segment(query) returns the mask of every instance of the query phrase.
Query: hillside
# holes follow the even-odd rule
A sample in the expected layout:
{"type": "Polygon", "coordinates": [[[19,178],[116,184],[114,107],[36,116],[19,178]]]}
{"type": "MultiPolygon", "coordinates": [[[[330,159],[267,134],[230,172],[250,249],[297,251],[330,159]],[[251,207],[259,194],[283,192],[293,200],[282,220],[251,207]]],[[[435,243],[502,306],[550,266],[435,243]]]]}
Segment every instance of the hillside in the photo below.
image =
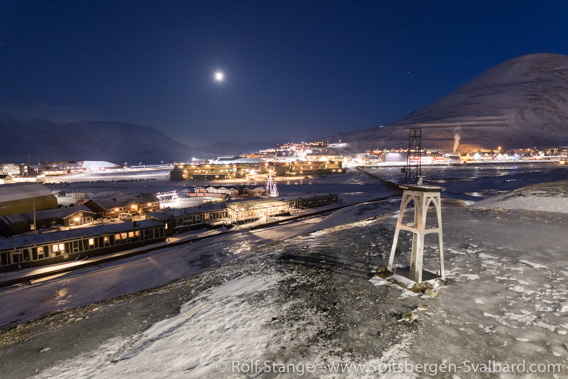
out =
{"type": "Polygon", "coordinates": [[[131,164],[142,162],[146,164],[187,160],[195,153],[195,149],[184,145],[167,136],[154,127],[120,122],[84,121],[64,124],[58,124],[37,118],[22,120],[0,112],[0,133],[2,137],[2,148],[0,152],[0,161],[7,162],[28,162],[68,160],[103,160],[119,163],[129,162],[131,164]]]}
{"type": "Polygon", "coordinates": [[[427,148],[439,148],[447,150],[464,150],[481,147],[494,148],[501,146],[506,148],[537,147],[568,145],[568,56],[548,53],[526,55],[512,59],[486,71],[447,96],[399,120],[385,126],[342,135],[344,141],[349,141],[353,149],[359,150],[364,149],[368,141],[374,146],[390,148],[408,146],[408,128],[422,127],[423,146],[427,148]]]}

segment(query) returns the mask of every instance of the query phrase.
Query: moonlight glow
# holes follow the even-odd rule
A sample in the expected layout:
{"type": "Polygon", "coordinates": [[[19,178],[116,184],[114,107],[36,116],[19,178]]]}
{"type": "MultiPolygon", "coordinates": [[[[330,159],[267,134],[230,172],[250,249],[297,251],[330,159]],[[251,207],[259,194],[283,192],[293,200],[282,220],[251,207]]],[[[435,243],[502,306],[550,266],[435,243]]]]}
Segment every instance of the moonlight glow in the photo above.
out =
{"type": "Polygon", "coordinates": [[[220,82],[224,80],[224,76],[223,72],[217,71],[214,76],[215,80],[215,81],[220,82]]]}

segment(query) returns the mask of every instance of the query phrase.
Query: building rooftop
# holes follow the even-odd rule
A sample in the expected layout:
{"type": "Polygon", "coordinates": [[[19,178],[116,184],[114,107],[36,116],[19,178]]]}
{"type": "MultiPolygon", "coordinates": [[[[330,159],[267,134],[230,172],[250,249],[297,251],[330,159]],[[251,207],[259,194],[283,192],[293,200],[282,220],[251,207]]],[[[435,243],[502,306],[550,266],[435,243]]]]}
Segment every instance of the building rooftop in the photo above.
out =
{"type": "Polygon", "coordinates": [[[6,184],[0,185],[0,203],[5,202],[48,196],[54,196],[49,189],[40,184],[34,183],[15,183],[11,184],[6,184]]]}
{"type": "Polygon", "coordinates": [[[267,208],[271,208],[279,206],[288,206],[288,203],[279,200],[273,199],[256,199],[254,200],[250,200],[229,202],[226,204],[227,208],[238,211],[242,211],[246,210],[267,208]]]}
{"type": "MultiPolygon", "coordinates": [[[[79,206],[60,208],[50,210],[36,211],[35,214],[37,220],[55,218],[64,218],[78,212],[84,212],[93,213],[93,211],[84,205],[79,206]]],[[[4,221],[4,223],[9,224],[20,222],[33,222],[34,215],[33,211],[28,213],[0,216],[0,220],[4,221]]]]}

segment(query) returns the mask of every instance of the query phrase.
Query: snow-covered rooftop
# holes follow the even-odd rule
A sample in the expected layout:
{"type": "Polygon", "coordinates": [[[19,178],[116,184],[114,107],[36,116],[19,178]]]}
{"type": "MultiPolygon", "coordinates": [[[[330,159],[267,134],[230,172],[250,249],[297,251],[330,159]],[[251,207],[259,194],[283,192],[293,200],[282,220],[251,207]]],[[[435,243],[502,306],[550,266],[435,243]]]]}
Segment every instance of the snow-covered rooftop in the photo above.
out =
{"type": "MultiPolygon", "coordinates": [[[[37,220],[43,219],[56,218],[64,218],[78,212],[86,212],[93,213],[91,209],[83,205],[78,206],[60,208],[49,210],[39,211],[35,212],[35,216],[37,220]]],[[[34,213],[30,212],[30,213],[0,216],[0,220],[3,220],[6,224],[21,222],[32,222],[34,217],[34,213]]]]}
{"type": "Polygon", "coordinates": [[[110,162],[104,161],[84,161],[82,165],[83,168],[88,169],[93,169],[112,168],[116,168],[121,167],[118,165],[110,162]]]}
{"type": "Polygon", "coordinates": [[[49,189],[40,184],[34,183],[14,183],[12,184],[6,184],[0,185],[0,203],[18,200],[35,198],[39,197],[48,196],[54,196],[49,189]]]}
{"type": "Polygon", "coordinates": [[[48,233],[40,233],[32,235],[20,236],[4,239],[0,239],[0,250],[10,249],[34,244],[49,243],[52,241],[64,240],[79,237],[85,237],[104,234],[109,234],[133,230],[138,230],[153,227],[163,226],[163,224],[155,220],[144,220],[140,221],[121,223],[115,223],[89,228],[74,229],[63,231],[59,231],[48,233]]]}

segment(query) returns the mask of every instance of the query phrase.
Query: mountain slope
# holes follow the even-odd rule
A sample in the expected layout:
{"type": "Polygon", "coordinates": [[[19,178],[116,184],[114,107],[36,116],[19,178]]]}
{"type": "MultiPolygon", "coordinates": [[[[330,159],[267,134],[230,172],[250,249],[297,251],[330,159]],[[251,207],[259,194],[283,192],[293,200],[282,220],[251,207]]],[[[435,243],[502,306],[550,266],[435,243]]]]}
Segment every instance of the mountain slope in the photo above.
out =
{"type": "Polygon", "coordinates": [[[105,160],[117,163],[128,162],[132,164],[140,162],[147,163],[169,162],[179,160],[188,160],[196,151],[170,138],[154,127],[118,122],[85,121],[63,124],[57,124],[41,119],[20,120],[8,114],[0,113],[0,133],[2,137],[2,147],[0,151],[0,161],[9,162],[28,162],[66,160],[105,160]]]}
{"type": "Polygon", "coordinates": [[[369,141],[382,147],[404,147],[408,144],[408,128],[421,127],[423,146],[427,148],[441,148],[447,150],[476,148],[480,147],[491,148],[502,146],[507,148],[536,146],[538,147],[568,145],[568,56],[548,53],[526,55],[512,59],[486,71],[444,98],[382,128],[377,128],[351,133],[345,136],[354,148],[360,148],[369,141]]]}
{"type": "Polygon", "coordinates": [[[200,150],[208,152],[212,154],[223,155],[236,155],[248,153],[254,153],[260,151],[258,150],[273,148],[278,144],[286,142],[282,140],[275,140],[273,141],[255,141],[247,143],[241,143],[226,141],[222,141],[199,147],[200,150]]]}

